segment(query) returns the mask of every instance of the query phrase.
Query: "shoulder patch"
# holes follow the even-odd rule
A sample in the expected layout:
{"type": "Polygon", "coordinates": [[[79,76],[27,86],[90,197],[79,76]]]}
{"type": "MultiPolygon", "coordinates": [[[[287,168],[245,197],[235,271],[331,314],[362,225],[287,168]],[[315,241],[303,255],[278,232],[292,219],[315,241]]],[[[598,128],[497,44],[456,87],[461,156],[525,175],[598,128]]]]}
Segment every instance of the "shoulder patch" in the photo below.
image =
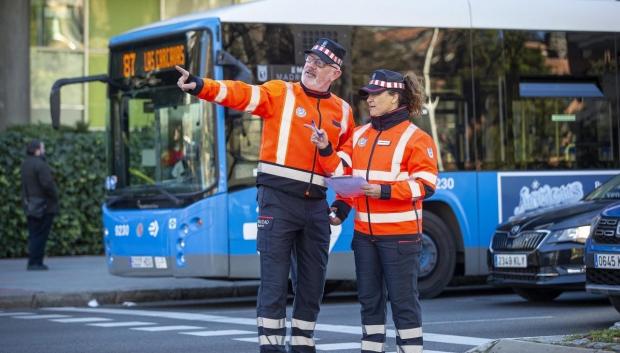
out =
{"type": "Polygon", "coordinates": [[[427,153],[429,157],[429,158],[433,159],[434,157],[434,155],[432,147],[428,147],[427,149],[427,153]]]}

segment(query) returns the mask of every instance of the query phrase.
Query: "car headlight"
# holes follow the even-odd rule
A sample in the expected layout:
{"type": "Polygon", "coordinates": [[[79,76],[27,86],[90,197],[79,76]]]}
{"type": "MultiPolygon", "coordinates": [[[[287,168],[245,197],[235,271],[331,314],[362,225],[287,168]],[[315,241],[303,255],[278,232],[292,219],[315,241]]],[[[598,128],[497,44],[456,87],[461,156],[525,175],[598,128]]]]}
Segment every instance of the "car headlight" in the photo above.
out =
{"type": "Polygon", "coordinates": [[[569,228],[555,231],[549,237],[547,242],[553,243],[568,242],[573,242],[584,243],[590,234],[591,226],[587,225],[573,228],[569,228]]]}

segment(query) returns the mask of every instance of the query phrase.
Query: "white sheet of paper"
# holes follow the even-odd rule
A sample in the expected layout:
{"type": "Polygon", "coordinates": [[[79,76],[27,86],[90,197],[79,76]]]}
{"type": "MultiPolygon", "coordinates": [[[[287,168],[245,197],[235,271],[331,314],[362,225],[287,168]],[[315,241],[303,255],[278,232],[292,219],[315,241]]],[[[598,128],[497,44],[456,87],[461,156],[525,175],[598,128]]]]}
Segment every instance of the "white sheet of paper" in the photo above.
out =
{"type": "Polygon", "coordinates": [[[327,178],[326,181],[327,185],[332,188],[335,192],[341,196],[346,197],[360,196],[364,194],[360,187],[369,183],[362,177],[358,176],[343,176],[341,177],[337,177],[327,178]]]}

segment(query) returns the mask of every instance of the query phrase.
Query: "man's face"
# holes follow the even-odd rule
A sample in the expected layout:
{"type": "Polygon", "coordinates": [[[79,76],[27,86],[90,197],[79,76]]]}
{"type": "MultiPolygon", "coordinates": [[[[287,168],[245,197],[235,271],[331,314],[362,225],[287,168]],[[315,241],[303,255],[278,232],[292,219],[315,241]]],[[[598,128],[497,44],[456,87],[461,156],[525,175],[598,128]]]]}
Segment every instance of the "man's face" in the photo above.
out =
{"type": "Polygon", "coordinates": [[[340,69],[335,65],[326,63],[314,54],[308,54],[306,57],[306,61],[302,73],[301,81],[308,88],[315,91],[324,92],[328,90],[333,81],[334,81],[340,77],[341,73],[340,69]]]}

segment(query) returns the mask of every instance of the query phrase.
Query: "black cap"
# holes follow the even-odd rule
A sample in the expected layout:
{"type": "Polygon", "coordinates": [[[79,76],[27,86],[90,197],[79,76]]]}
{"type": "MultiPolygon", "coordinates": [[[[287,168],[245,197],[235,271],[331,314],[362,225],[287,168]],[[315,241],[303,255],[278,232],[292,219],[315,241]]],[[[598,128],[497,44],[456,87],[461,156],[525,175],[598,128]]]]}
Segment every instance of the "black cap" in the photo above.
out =
{"type": "Polygon", "coordinates": [[[389,70],[384,69],[380,69],[374,71],[368,84],[360,89],[359,92],[360,96],[365,97],[371,94],[377,94],[389,89],[396,90],[405,90],[404,80],[404,76],[397,72],[389,70]]]}
{"type": "Polygon", "coordinates": [[[330,39],[326,38],[320,38],[311,49],[305,50],[305,54],[309,54],[312,53],[318,56],[324,61],[329,64],[335,64],[340,67],[343,63],[343,59],[346,53],[346,51],[341,45],[334,41],[330,39]]]}

